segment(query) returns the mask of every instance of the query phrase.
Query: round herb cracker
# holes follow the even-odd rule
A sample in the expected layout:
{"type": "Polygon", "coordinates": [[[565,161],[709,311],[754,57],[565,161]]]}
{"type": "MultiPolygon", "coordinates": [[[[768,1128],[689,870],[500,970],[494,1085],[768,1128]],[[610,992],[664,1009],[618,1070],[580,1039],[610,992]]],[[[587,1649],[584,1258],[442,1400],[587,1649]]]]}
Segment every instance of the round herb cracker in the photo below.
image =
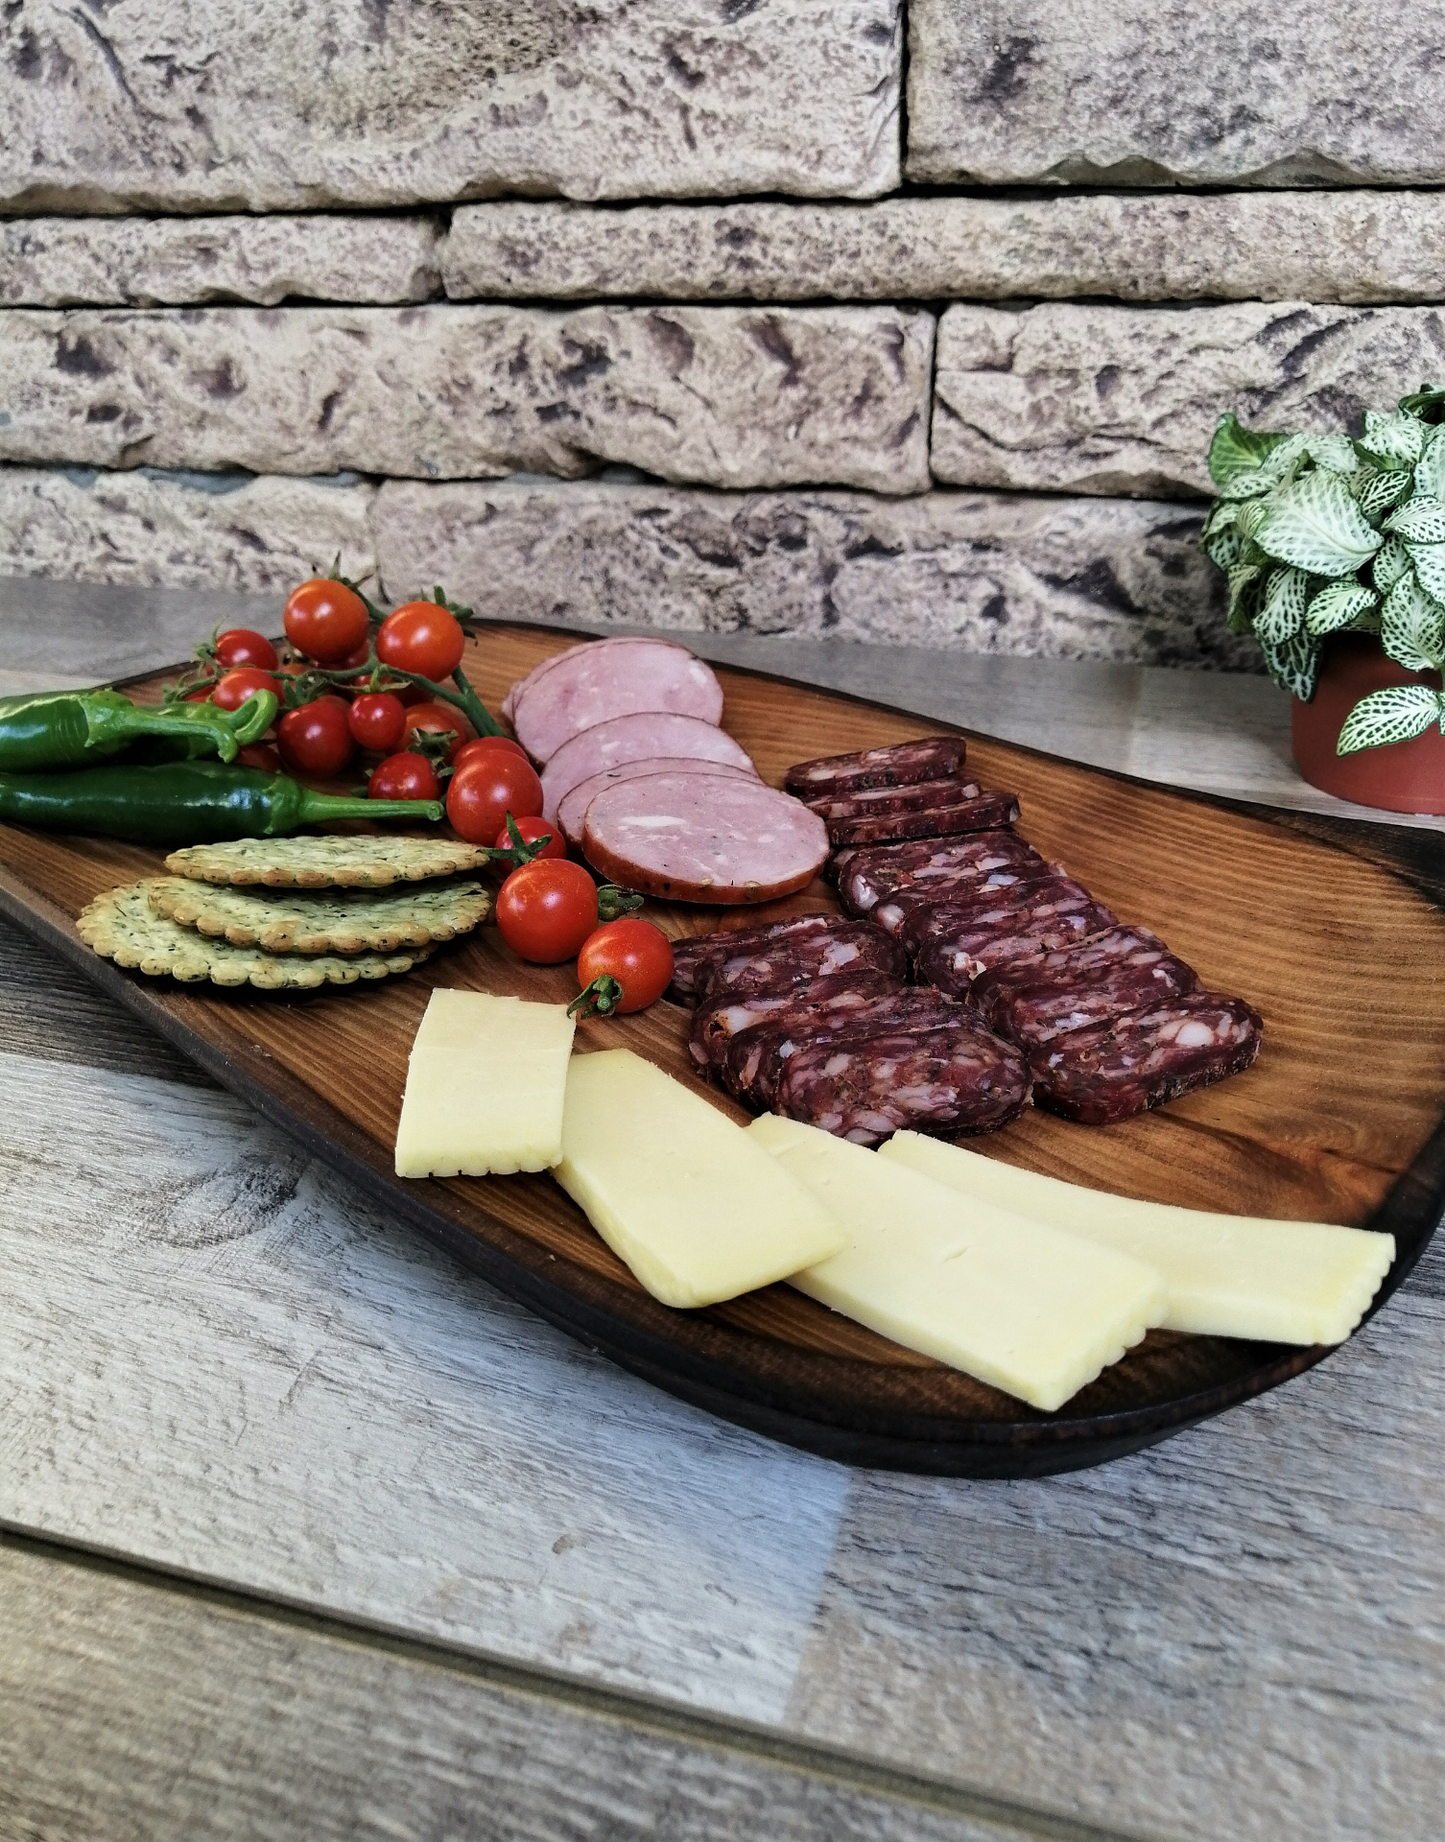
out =
{"type": "Polygon", "coordinates": [[[319,891],[253,890],[219,887],[174,876],[151,879],[148,886],[149,903],[162,915],[205,936],[221,938],[236,946],[256,946],[270,952],[299,954],[387,952],[449,940],[478,926],[491,910],[491,893],[478,882],[453,880],[388,892],[348,889],[319,891]]]}
{"type": "Polygon", "coordinates": [[[339,887],[378,888],[481,870],[491,859],[485,849],[447,838],[359,834],[250,839],[194,846],[172,852],[165,867],[175,875],[202,882],[225,885],[312,888],[339,887]]]}
{"type": "Polygon", "coordinates": [[[158,913],[149,900],[149,880],[113,889],[95,898],[81,914],[76,925],[82,938],[101,956],[153,976],[169,975],[184,982],[208,981],[227,988],[249,984],[263,990],[305,989],[381,978],[406,971],[430,955],[431,948],[415,948],[397,954],[317,955],[271,955],[258,948],[209,939],[158,913]]]}

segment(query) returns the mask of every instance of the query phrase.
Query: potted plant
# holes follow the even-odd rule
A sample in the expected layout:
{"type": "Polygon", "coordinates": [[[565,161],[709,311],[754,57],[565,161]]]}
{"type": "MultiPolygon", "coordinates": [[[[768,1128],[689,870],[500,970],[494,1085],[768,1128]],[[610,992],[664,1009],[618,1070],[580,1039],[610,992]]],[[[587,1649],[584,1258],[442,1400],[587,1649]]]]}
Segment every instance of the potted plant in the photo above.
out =
{"type": "Polygon", "coordinates": [[[1227,413],[1216,428],[1207,463],[1218,493],[1203,527],[1202,547],[1228,577],[1230,627],[1256,636],[1271,678],[1292,693],[1294,757],[1305,779],[1333,794],[1389,810],[1445,814],[1445,453],[1445,389],[1428,387],[1402,399],[1396,412],[1365,411],[1363,434],[1251,432],[1227,413]]]}

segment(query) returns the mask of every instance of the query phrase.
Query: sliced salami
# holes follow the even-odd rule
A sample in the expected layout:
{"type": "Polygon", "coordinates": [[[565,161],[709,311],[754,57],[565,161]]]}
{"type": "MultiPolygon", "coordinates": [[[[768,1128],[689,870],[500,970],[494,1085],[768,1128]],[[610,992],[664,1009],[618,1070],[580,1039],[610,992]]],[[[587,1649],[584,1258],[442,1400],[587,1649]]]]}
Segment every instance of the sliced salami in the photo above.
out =
{"type": "Polygon", "coordinates": [[[734,1094],[760,1110],[772,1108],[786,1062],[801,1049],[827,1043],[843,1045],[882,1034],[897,1036],[930,1032],[946,1026],[974,1027],[966,1010],[957,1001],[933,989],[915,987],[876,994],[836,1015],[785,1016],[761,1022],[735,1035],[720,1066],[725,1083],[734,1094]]]}
{"type": "Polygon", "coordinates": [[[730,940],[728,935],[712,937],[726,943],[694,964],[692,984],[699,1003],[722,997],[771,990],[795,990],[813,980],[844,974],[882,973],[898,981],[906,971],[906,959],[898,945],[869,924],[837,916],[815,916],[786,926],[786,931],[768,929],[764,938],[730,940]]]}
{"type": "Polygon", "coordinates": [[[1082,906],[1070,905],[1045,915],[1030,912],[1026,906],[1014,911],[1001,925],[969,927],[961,932],[928,941],[918,953],[915,966],[916,977],[948,993],[961,996],[984,971],[1004,966],[1042,951],[1056,950],[1118,925],[1116,916],[1101,904],[1090,901],[1082,906]]]}
{"type": "Polygon", "coordinates": [[[676,772],[618,784],[596,795],[586,810],[583,853],[599,874],[623,886],[662,899],[728,905],[768,901],[806,887],[827,856],[827,836],[822,821],[791,796],[747,779],[709,777],[676,772]]]}
{"type": "Polygon", "coordinates": [[[860,1009],[871,997],[904,989],[899,980],[884,972],[858,972],[854,970],[781,991],[772,989],[748,994],[727,994],[699,1005],[690,1031],[689,1052],[699,1070],[721,1068],[733,1037],[762,1023],[798,1024],[812,1019],[822,1023],[860,1009]]]}
{"type": "MultiPolygon", "coordinates": [[[[773,949],[802,935],[843,935],[849,939],[857,938],[857,923],[837,914],[813,913],[770,922],[723,928],[673,941],[674,969],[668,996],[694,1004],[708,986],[708,964],[773,949]]],[[[718,990],[733,990],[731,985],[721,985],[718,990]]]]}
{"type": "Polygon", "coordinates": [[[833,862],[841,901],[852,914],[869,914],[883,898],[896,892],[960,882],[1014,865],[1043,864],[1041,855],[1011,830],[990,830],[944,840],[924,840],[870,847],[852,847],[837,853],[833,862]]]}
{"type": "Polygon", "coordinates": [[[1029,1101],[1030,1073],[1016,1049],[985,1031],[951,1026],[920,1035],[883,1035],[848,1045],[821,1042],[801,1049],[786,1062],[773,1109],[862,1145],[873,1145],[904,1127],[930,1133],[976,1133],[995,1129],[1017,1116],[1029,1101]]]}
{"type": "Polygon", "coordinates": [[[870,818],[897,813],[930,810],[940,806],[950,806],[979,797],[981,790],[976,783],[959,778],[920,783],[912,786],[876,788],[842,796],[810,797],[805,803],[827,821],[870,818]]]}
{"type": "Polygon", "coordinates": [[[1199,982],[1193,970],[1172,955],[1164,942],[1147,929],[1120,926],[1059,950],[1035,952],[1015,962],[983,973],[970,990],[970,1000],[991,1029],[1016,1041],[1043,1042],[1055,1034],[1194,989],[1199,982]],[[1066,1021],[1077,1014],[1078,1023],[1066,1021]]]}
{"type": "Polygon", "coordinates": [[[585,812],[592,798],[606,786],[656,773],[678,770],[757,779],[754,769],[725,762],[698,761],[679,756],[649,757],[623,763],[590,776],[564,794],[557,803],[556,820],[569,844],[581,848],[585,812]]]}
{"type": "Polygon", "coordinates": [[[977,911],[1004,906],[1042,883],[1061,879],[1062,870],[1039,859],[1033,863],[1011,863],[981,876],[962,874],[955,878],[899,890],[875,906],[867,918],[893,936],[901,939],[907,951],[914,952],[924,938],[930,938],[977,911]],[[927,921],[935,912],[944,918],[941,927],[927,921]],[[909,925],[928,929],[914,938],[909,925]]]}
{"type": "Polygon", "coordinates": [[[1112,1124],[1251,1066],[1259,1051],[1263,1025],[1258,1013],[1241,999],[1209,991],[1195,991],[1169,1001],[1135,1010],[1093,1027],[1078,1029],[1030,1052],[1028,1059],[1041,1105],[1087,1124],[1112,1124]]]}
{"type": "Polygon", "coordinates": [[[612,718],[574,736],[557,751],[541,773],[545,818],[555,820],[560,802],[576,785],[596,774],[631,761],[664,756],[721,763],[752,771],[752,762],[744,750],[725,731],[697,717],[662,710],[642,712],[612,718]]]}
{"type": "Polygon", "coordinates": [[[965,743],[961,737],[933,736],[848,754],[820,758],[796,764],[787,771],[784,784],[787,791],[801,797],[840,796],[873,788],[899,787],[957,775],[965,760],[965,743]]]}
{"type": "Polygon", "coordinates": [[[588,646],[573,649],[516,696],[511,719],[519,741],[537,763],[546,764],[570,738],[616,717],[651,711],[667,711],[715,725],[721,721],[723,701],[722,689],[710,666],[675,644],[647,641],[626,647],[588,646]]]}
{"type": "Polygon", "coordinates": [[[828,837],[834,846],[896,842],[912,839],[950,837],[971,832],[989,830],[1012,824],[1020,816],[1017,796],[1004,792],[990,792],[953,804],[933,806],[925,810],[832,821],[828,826],[828,837]]]}
{"type": "MultiPolygon", "coordinates": [[[[1018,937],[1064,913],[1091,908],[1090,893],[1055,866],[1045,865],[1041,873],[1027,875],[1013,886],[995,890],[970,888],[946,900],[926,901],[907,910],[895,934],[909,956],[915,959],[926,945],[938,939],[958,940],[967,935],[984,937],[996,934],[1018,937]]],[[[902,901],[902,896],[890,898],[890,904],[902,901]]]]}

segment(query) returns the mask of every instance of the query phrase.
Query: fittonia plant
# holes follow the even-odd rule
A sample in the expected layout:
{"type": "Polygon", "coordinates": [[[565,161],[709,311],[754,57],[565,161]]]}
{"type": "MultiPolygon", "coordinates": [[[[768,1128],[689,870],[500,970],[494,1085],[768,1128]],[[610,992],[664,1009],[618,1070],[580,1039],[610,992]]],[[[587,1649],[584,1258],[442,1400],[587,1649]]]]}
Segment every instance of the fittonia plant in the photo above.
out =
{"type": "MultiPolygon", "coordinates": [[[[1445,662],[1445,388],[1427,387],[1401,401],[1396,414],[1366,410],[1362,436],[1247,431],[1232,414],[1222,417],[1211,443],[1208,465],[1219,491],[1203,528],[1203,549],[1229,577],[1229,626],[1238,633],[1254,632],[1273,681],[1306,702],[1314,695],[1322,643],[1329,634],[1348,631],[1376,634],[1387,655],[1410,671],[1439,670],[1445,662]]],[[[1445,735],[1445,695],[1423,684],[1374,691],[1357,702],[1340,732],[1339,755],[1415,737],[1437,722],[1445,735]]]]}

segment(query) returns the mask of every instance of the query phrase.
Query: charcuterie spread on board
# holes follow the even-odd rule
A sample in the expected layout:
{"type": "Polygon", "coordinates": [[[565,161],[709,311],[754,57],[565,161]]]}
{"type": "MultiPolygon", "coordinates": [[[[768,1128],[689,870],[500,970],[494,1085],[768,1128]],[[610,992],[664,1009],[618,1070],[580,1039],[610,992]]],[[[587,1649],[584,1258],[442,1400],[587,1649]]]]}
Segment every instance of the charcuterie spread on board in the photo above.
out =
{"type": "Polygon", "coordinates": [[[19,827],[143,844],[157,853],[149,873],[99,889],[75,921],[80,940],[121,968],[207,987],[247,987],[269,1005],[321,986],[353,1006],[425,964],[430,997],[408,1027],[405,1090],[394,1097],[394,1174],[401,1180],[539,1184],[581,1214],[651,1298],[671,1312],[703,1312],[784,1285],[911,1353],[1052,1416],[1154,1331],[1310,1347],[1343,1341],[1369,1309],[1397,1256],[1389,1232],[1152,1202],[1027,1168],[1010,1137],[1041,1111],[1088,1135],[1152,1114],[1167,1134],[1171,1104],[1268,1059],[1276,1024],[1259,992],[1232,989],[1196,949],[1187,959],[1123,901],[1030,842],[1030,799],[976,770],[960,735],[914,735],[796,761],[767,780],[728,725],[723,683],[707,664],[674,640],[626,637],[560,646],[510,682],[492,717],[463,665],[488,642],[442,593],[383,615],[351,584],[318,578],[287,603],[288,654],[254,632],[215,635],[157,705],[109,691],[0,700],[0,817],[19,827]],[[559,968],[545,1002],[502,977],[486,990],[474,955],[455,984],[445,967],[471,937],[493,941],[494,964],[559,968]],[[657,1004],[677,1016],[671,1059],[619,1037],[620,1023],[657,1004]]]}

